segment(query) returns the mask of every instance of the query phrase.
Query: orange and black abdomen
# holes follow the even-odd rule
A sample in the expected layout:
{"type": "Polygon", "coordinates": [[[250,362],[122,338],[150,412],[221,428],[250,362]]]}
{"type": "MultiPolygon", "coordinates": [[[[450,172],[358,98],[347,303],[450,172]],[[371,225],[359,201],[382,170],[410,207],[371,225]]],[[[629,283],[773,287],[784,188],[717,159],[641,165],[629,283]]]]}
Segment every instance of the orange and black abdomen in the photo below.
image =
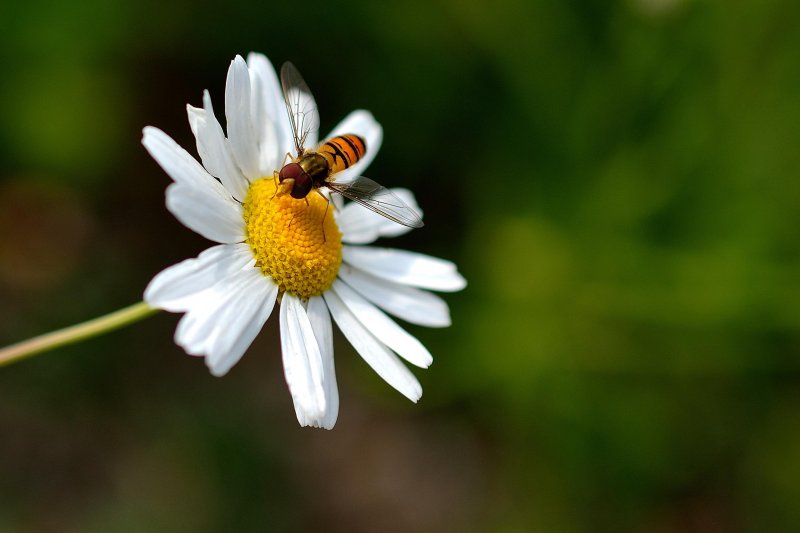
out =
{"type": "Polygon", "coordinates": [[[329,162],[331,174],[345,170],[361,159],[364,155],[366,148],[364,139],[359,136],[352,134],[348,134],[335,137],[329,140],[320,147],[318,151],[329,162]]]}

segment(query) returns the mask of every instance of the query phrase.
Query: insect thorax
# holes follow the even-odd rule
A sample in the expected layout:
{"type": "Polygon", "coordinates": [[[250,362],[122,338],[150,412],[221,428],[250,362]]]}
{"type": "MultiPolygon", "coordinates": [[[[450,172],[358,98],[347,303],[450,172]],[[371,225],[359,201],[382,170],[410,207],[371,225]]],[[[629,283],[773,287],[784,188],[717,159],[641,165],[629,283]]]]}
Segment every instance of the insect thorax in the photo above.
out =
{"type": "Polygon", "coordinates": [[[302,156],[298,163],[312,180],[314,188],[321,187],[330,175],[330,166],[326,158],[315,152],[310,152],[302,156]]]}

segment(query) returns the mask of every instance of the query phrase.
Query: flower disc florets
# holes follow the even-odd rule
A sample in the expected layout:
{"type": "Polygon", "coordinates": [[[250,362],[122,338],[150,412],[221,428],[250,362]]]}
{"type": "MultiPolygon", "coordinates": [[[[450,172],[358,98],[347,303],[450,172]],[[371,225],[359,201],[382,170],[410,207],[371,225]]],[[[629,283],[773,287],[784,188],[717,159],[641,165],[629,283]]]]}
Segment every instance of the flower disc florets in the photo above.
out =
{"type": "Polygon", "coordinates": [[[324,197],[313,191],[304,199],[294,199],[289,194],[276,195],[276,180],[270,177],[254,181],[250,186],[243,206],[247,241],[256,259],[256,265],[283,290],[305,299],[321,294],[328,289],[336,278],[342,259],[341,235],[333,216],[333,208],[324,197]]]}

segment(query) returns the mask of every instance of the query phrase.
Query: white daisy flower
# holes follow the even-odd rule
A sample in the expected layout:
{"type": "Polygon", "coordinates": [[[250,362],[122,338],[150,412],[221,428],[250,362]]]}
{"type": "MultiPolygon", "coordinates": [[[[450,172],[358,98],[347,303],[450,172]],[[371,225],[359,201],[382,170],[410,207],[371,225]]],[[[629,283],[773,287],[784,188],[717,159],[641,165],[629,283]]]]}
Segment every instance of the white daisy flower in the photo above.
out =
{"type": "MultiPolygon", "coordinates": [[[[277,305],[285,376],[301,426],[332,428],[337,420],[339,400],[334,367],[331,317],[359,354],[383,379],[415,403],[422,395],[420,383],[399,358],[425,369],[433,360],[427,349],[386,314],[391,314],[413,324],[432,327],[450,326],[449,308],[441,298],[425,290],[458,291],[467,285],[453,263],[413,252],[369,246],[376,238],[397,236],[410,230],[354,203],[330,210],[324,196],[310,193],[304,200],[276,193],[274,174],[294,148],[292,132],[276,73],[265,56],[251,53],[246,61],[238,55],[229,67],[225,93],[226,135],[215,116],[207,90],[201,108],[186,106],[202,164],[154,126],[144,128],[143,145],[174,181],[166,190],[166,207],[187,227],[218,244],[159,273],[148,286],[143,297],[149,306],[183,314],[175,333],[175,341],[191,355],[203,356],[212,374],[222,377],[239,361],[277,305]]],[[[336,175],[337,181],[359,176],[374,157],[382,141],[382,128],[367,110],[351,112],[329,135],[355,134],[363,139],[367,147],[363,159],[336,175]]],[[[393,192],[418,211],[412,193],[397,188],[393,192]]],[[[315,147],[318,141],[313,131],[305,143],[315,147]]]]}

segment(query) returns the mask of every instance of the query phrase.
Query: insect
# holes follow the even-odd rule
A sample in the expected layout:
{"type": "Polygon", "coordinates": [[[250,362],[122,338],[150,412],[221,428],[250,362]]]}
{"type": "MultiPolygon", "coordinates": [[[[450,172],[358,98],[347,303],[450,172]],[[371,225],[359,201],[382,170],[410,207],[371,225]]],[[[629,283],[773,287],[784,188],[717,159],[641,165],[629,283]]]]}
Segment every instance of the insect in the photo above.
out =
{"type": "Polygon", "coordinates": [[[310,133],[318,130],[316,104],[308,86],[292,63],[287,62],[281,68],[281,84],[290,121],[296,154],[292,161],[284,165],[276,175],[283,190],[296,199],[304,199],[313,189],[321,194],[320,188],[325,187],[397,223],[414,228],[422,227],[423,223],[419,214],[396,195],[376,182],[362,176],[346,182],[335,182],[335,175],[357,163],[369,148],[363,138],[354,134],[341,135],[330,139],[314,150],[305,148],[305,143],[310,133]]]}

